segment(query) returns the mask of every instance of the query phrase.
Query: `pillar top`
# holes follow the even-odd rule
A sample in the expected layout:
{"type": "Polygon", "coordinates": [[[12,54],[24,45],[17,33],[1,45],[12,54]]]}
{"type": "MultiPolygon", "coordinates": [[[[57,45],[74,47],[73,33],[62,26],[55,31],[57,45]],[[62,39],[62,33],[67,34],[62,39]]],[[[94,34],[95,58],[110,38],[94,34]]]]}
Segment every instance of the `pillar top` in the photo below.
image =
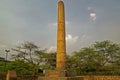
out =
{"type": "Polygon", "coordinates": [[[63,3],[63,1],[62,0],[58,0],[58,3],[63,3]]]}

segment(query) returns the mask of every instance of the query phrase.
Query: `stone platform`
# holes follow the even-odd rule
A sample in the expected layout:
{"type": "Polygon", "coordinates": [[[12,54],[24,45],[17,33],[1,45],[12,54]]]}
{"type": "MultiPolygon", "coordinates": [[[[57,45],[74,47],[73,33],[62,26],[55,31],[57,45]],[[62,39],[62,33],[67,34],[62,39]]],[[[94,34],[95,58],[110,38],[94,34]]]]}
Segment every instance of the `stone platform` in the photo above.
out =
{"type": "Polygon", "coordinates": [[[46,70],[45,73],[45,77],[65,77],[66,75],[66,71],[64,70],[46,70]]]}
{"type": "Polygon", "coordinates": [[[84,80],[84,77],[39,77],[38,80],[84,80]]]}
{"type": "Polygon", "coordinates": [[[67,76],[67,74],[66,70],[48,70],[46,71],[45,72],[45,77],[39,77],[38,80],[84,80],[84,77],[79,77],[73,76],[71,77],[67,76]]]}

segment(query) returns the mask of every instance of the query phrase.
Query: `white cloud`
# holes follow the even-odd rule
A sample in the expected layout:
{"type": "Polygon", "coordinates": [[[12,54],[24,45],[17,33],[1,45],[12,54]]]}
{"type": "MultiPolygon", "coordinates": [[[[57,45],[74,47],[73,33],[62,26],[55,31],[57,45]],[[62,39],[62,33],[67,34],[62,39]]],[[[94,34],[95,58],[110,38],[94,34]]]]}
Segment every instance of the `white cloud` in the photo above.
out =
{"type": "Polygon", "coordinates": [[[53,27],[57,27],[57,23],[52,23],[48,24],[48,26],[53,27]]]}
{"type": "Polygon", "coordinates": [[[0,48],[4,49],[5,48],[8,46],[0,44],[0,48]]]}
{"type": "Polygon", "coordinates": [[[72,35],[68,34],[66,38],[66,40],[71,40],[72,39],[72,35]]]}
{"type": "Polygon", "coordinates": [[[94,40],[92,37],[92,36],[84,34],[84,36],[83,34],[80,38],[80,44],[79,44],[81,48],[88,46],[95,41],[94,40]]]}
{"type": "Polygon", "coordinates": [[[93,7],[87,7],[87,10],[91,11],[96,12],[96,9],[93,7]]]}
{"type": "Polygon", "coordinates": [[[94,22],[96,19],[96,13],[90,13],[90,20],[91,18],[94,22]]]}
{"type": "Polygon", "coordinates": [[[64,22],[66,23],[67,26],[69,23],[69,21],[64,22]]]}
{"type": "Polygon", "coordinates": [[[47,52],[56,52],[56,48],[57,50],[56,46],[52,46],[48,48],[47,52]]]}
{"type": "Polygon", "coordinates": [[[94,9],[91,7],[86,8],[89,10],[90,10],[94,9]]]}
{"type": "Polygon", "coordinates": [[[67,44],[71,45],[72,44],[76,43],[79,37],[80,36],[74,36],[74,38],[71,34],[67,34],[66,39],[67,44]]]}
{"type": "Polygon", "coordinates": [[[90,37],[86,35],[82,35],[80,39],[81,44],[82,43],[86,42],[90,40],[90,37]]]}
{"type": "Polygon", "coordinates": [[[95,21],[96,19],[96,9],[93,7],[89,7],[86,9],[90,12],[89,15],[91,20],[95,21]]]}

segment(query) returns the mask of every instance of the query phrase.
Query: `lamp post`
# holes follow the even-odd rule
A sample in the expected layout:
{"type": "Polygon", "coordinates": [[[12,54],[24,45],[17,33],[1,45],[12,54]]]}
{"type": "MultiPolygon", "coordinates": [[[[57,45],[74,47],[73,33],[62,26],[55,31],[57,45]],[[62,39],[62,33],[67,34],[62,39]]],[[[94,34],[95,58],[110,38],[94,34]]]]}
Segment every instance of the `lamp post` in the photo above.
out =
{"type": "Polygon", "coordinates": [[[6,55],[5,62],[5,68],[6,70],[6,65],[8,53],[11,51],[9,50],[5,50],[6,55]]]}

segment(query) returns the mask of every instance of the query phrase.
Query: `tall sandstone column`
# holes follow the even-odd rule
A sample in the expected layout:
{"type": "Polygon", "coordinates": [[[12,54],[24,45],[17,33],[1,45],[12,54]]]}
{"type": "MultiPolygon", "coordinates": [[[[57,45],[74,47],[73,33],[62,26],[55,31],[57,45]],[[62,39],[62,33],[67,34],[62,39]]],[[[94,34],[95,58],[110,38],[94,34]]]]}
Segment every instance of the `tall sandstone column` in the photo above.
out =
{"type": "Polygon", "coordinates": [[[65,70],[66,65],[65,67],[66,63],[66,46],[65,33],[65,18],[64,5],[63,1],[59,1],[58,4],[58,25],[57,38],[57,52],[56,59],[57,63],[56,64],[57,70],[65,70]]]}

